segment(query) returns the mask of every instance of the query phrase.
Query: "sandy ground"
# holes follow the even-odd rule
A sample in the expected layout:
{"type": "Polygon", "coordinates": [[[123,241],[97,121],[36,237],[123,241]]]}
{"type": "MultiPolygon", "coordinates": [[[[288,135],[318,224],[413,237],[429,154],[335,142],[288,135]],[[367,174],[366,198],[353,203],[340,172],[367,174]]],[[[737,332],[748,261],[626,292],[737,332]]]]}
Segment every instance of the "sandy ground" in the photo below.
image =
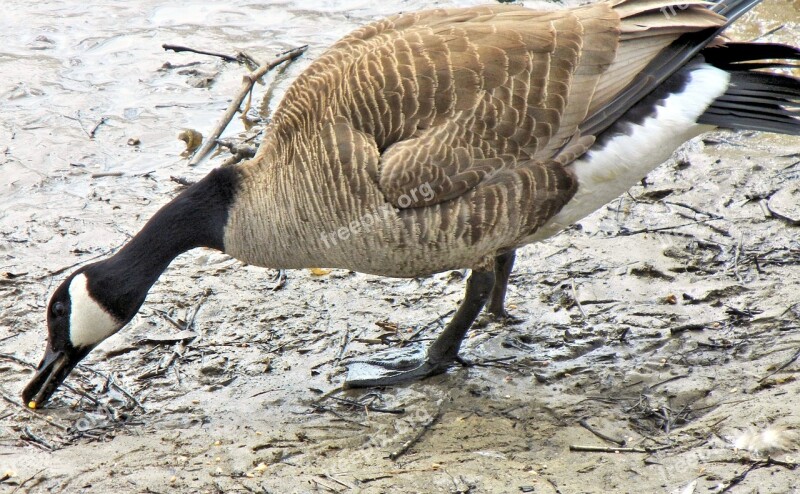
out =
{"type": "MultiPolygon", "coordinates": [[[[426,279],[396,280],[339,271],[317,277],[309,271],[288,271],[285,283],[276,283],[277,272],[249,267],[216,252],[199,250],[180,256],[158,282],[134,322],[90,356],[44,410],[31,413],[18,398],[45,346],[44,308],[51,291],[74,267],[111,253],[182,187],[171,177],[195,180],[226,158],[222,155],[196,168],[186,167],[176,135],[184,126],[207,132],[239,84],[243,68],[201,55],[166,53],[159,46],[167,41],[231,54],[243,49],[264,60],[283,49],[310,43],[309,53],[257,91],[274,86],[273,103],[295,75],[339,36],[377,16],[432,5],[425,1],[323,2],[319,7],[289,0],[267,4],[199,1],[183,7],[152,0],[125,7],[116,2],[13,2],[0,22],[0,370],[0,492],[309,492],[420,493],[798,492],[798,452],[790,440],[800,432],[798,361],[800,354],[800,309],[797,305],[800,140],[753,133],[713,133],[691,143],[630,192],[563,234],[520,251],[508,298],[518,324],[483,323],[473,330],[463,355],[479,364],[404,387],[340,392],[344,359],[435,335],[462,297],[464,272],[448,272],[426,279]],[[763,431],[789,451],[763,452],[763,431]]],[[[766,40],[799,43],[797,2],[767,0],[734,34],[745,40],[778,27],[766,40]]]]}

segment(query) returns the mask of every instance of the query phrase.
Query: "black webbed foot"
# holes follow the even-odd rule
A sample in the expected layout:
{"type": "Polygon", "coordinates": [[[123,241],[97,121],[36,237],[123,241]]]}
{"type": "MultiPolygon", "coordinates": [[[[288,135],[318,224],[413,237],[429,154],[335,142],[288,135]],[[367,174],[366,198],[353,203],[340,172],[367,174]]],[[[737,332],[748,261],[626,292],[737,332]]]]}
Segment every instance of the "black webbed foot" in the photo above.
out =
{"type": "Polygon", "coordinates": [[[405,348],[385,350],[361,359],[352,360],[346,364],[348,369],[345,381],[345,387],[351,388],[377,386],[388,386],[402,384],[421,379],[445,372],[456,360],[456,358],[449,358],[431,359],[423,345],[416,344],[405,348]]]}
{"type": "Polygon", "coordinates": [[[452,319],[441,334],[430,346],[427,350],[420,343],[401,349],[390,349],[363,359],[353,359],[347,365],[348,371],[344,386],[352,387],[384,386],[405,383],[445,372],[455,362],[460,361],[458,355],[461,343],[470,327],[484,306],[494,283],[494,273],[490,271],[474,271],[468,280],[464,299],[452,319]]]}

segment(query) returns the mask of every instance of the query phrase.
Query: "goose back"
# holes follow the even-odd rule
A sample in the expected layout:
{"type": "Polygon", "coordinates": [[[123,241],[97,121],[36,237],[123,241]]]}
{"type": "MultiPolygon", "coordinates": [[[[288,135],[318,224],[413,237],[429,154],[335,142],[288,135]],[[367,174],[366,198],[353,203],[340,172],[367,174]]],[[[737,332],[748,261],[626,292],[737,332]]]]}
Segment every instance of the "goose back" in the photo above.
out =
{"type": "Polygon", "coordinates": [[[535,11],[517,6],[492,6],[458,9],[441,9],[400,15],[370,24],[345,37],[309,66],[287,91],[256,157],[240,166],[246,187],[240,191],[229,216],[225,239],[226,251],[250,263],[269,267],[296,268],[325,265],[390,276],[415,276],[487,263],[497,252],[516,246],[555,216],[577,191],[577,181],[568,164],[590,148],[596,136],[581,136],[577,129],[587,116],[617,95],[661,50],[684,33],[722,25],[725,19],[707,9],[705,2],[693,1],[672,18],[659,11],[667,2],[656,0],[626,0],[559,11],[535,11]]]}

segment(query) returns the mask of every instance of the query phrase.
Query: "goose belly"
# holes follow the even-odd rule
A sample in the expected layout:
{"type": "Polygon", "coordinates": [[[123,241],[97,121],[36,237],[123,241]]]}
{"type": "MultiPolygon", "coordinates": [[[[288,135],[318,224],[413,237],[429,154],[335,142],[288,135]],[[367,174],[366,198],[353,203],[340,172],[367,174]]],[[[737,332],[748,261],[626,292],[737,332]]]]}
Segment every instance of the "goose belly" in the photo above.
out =
{"type": "Polygon", "coordinates": [[[524,239],[522,244],[543,240],[555,234],[585,217],[622,194],[671,156],[678,147],[690,139],[714,127],[697,124],[697,119],[713,101],[725,92],[731,76],[726,72],[707,64],[698,64],[686,74],[687,80],[681,89],[657,101],[654,108],[633,107],[609,132],[611,136],[604,136],[580,159],[568,165],[577,178],[578,190],[571,200],[552,218],[532,235],[524,239]],[[625,120],[627,116],[647,110],[650,115],[637,123],[625,120]]]}

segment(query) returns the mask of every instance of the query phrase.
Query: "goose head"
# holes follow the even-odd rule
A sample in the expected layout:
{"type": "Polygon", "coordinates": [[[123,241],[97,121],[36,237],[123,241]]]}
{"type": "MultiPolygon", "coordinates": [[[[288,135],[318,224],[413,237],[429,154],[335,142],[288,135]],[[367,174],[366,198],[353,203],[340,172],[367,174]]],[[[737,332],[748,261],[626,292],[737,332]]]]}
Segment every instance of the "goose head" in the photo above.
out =
{"type": "Polygon", "coordinates": [[[76,365],[94,348],[125,325],[134,316],[147,293],[139,294],[130,291],[130,284],[126,287],[124,282],[111,284],[111,279],[104,275],[107,270],[99,263],[81,268],[64,281],[51,297],[47,310],[48,339],[44,355],[33,378],[22,393],[23,400],[31,408],[38,408],[47,401],[76,365]]]}
{"type": "Polygon", "coordinates": [[[34,409],[46,402],[73,369],[92,349],[125,326],[139,310],[151,287],[176,256],[193,248],[202,247],[224,250],[224,228],[227,221],[228,207],[232,202],[239,183],[238,172],[233,166],[214,170],[161,208],[125,246],[109,258],[80,268],[63,281],[51,297],[47,310],[48,339],[45,354],[34,376],[22,393],[23,402],[34,409]]]}

